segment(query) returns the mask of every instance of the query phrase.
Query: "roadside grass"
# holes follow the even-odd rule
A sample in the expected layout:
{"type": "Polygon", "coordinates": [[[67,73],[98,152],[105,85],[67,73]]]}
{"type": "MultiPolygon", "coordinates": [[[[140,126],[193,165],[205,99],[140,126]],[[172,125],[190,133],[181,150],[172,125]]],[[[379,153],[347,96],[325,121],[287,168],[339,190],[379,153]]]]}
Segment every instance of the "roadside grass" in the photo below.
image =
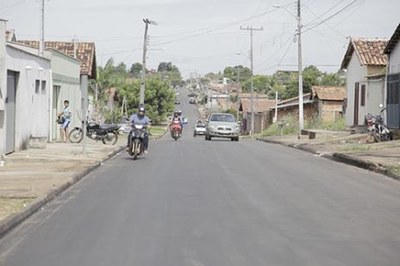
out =
{"type": "MultiPolygon", "coordinates": [[[[268,136],[291,135],[296,135],[298,132],[298,117],[296,116],[288,115],[279,120],[278,122],[271,125],[265,130],[263,131],[262,136],[268,136]]],[[[341,131],[346,130],[346,125],[345,120],[346,119],[342,118],[334,122],[321,122],[317,119],[313,119],[311,120],[305,121],[305,129],[319,129],[337,131],[341,131]]]]}
{"type": "Polygon", "coordinates": [[[390,172],[389,173],[400,178],[400,165],[396,166],[391,166],[387,168],[389,169],[386,169],[390,172]]]}
{"type": "Polygon", "coordinates": [[[358,152],[374,150],[372,146],[373,145],[365,144],[361,144],[356,143],[352,144],[348,144],[344,145],[340,148],[341,151],[348,152],[358,152]]]}
{"type": "Polygon", "coordinates": [[[167,128],[165,125],[155,125],[150,127],[150,135],[153,137],[157,137],[162,135],[166,132],[167,128]]]}
{"type": "Polygon", "coordinates": [[[329,122],[321,122],[317,119],[316,118],[306,122],[306,128],[311,129],[331,130],[334,131],[346,130],[346,123],[344,118],[341,118],[335,121],[329,122]]]}
{"type": "Polygon", "coordinates": [[[289,135],[293,135],[297,134],[298,130],[298,122],[296,117],[292,116],[285,116],[277,122],[271,125],[265,130],[262,132],[261,136],[270,136],[289,135]]]}
{"type": "Polygon", "coordinates": [[[0,197],[0,220],[2,220],[8,216],[12,214],[17,213],[26,207],[33,199],[34,198],[16,198],[0,197]]]}

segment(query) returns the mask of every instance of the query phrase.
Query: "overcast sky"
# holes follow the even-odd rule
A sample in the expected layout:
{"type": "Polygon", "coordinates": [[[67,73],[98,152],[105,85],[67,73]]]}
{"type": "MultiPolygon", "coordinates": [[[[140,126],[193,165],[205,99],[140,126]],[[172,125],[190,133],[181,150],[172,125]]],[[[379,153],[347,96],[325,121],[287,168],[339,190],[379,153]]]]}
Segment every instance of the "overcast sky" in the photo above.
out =
{"type": "MultiPolygon", "coordinates": [[[[254,72],[258,74],[271,74],[277,70],[295,70],[297,62],[297,43],[293,42],[296,26],[296,0],[114,0],[45,0],[45,39],[53,41],[59,40],[66,41],[75,38],[81,41],[92,41],[96,43],[98,65],[104,65],[111,56],[116,63],[123,62],[129,66],[136,62],[141,62],[144,30],[143,17],[156,21],[158,25],[149,25],[149,35],[148,68],[157,68],[159,62],[170,61],[177,66],[187,78],[192,72],[203,74],[221,71],[226,67],[240,64],[249,66],[250,32],[240,30],[240,26],[251,26],[264,29],[254,32],[254,72]],[[272,5],[278,5],[284,8],[276,8],[272,5]]],[[[302,0],[303,44],[303,61],[305,66],[313,64],[323,71],[334,72],[338,70],[348,44],[347,37],[390,38],[400,21],[400,0],[302,0]]],[[[18,39],[40,39],[40,18],[41,0],[0,0],[0,18],[8,20],[7,27],[15,30],[18,39]]]]}

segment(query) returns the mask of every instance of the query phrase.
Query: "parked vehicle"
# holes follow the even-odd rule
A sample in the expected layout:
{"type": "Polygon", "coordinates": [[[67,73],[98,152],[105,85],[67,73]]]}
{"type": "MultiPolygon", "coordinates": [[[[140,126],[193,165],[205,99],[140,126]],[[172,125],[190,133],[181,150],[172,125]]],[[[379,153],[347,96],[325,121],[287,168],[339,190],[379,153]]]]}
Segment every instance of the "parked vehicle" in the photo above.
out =
{"type": "MultiPolygon", "coordinates": [[[[119,125],[111,124],[107,124],[101,125],[97,123],[88,121],[86,124],[86,136],[96,141],[101,140],[104,144],[108,144],[115,145],[118,139],[118,133],[119,125]]],[[[68,137],[71,143],[80,143],[83,139],[83,127],[74,127],[76,128],[72,129],[68,137]]],[[[84,122],[82,120],[82,126],[84,122]]]]}
{"type": "Polygon", "coordinates": [[[142,125],[136,124],[132,126],[132,132],[131,137],[129,143],[128,151],[129,155],[133,156],[133,159],[136,160],[138,156],[142,155],[144,152],[144,144],[143,144],[146,132],[146,129],[144,125],[142,125]]]}
{"type": "Polygon", "coordinates": [[[195,125],[193,135],[195,138],[198,135],[205,135],[206,131],[206,127],[205,124],[201,123],[199,123],[195,125]]]}
{"type": "Polygon", "coordinates": [[[387,108],[383,108],[383,105],[379,105],[381,109],[380,114],[376,115],[369,113],[366,116],[365,121],[366,119],[367,128],[370,134],[373,138],[375,142],[386,141],[388,141],[393,140],[393,136],[389,129],[387,127],[384,122],[383,111],[387,108]]]}
{"type": "Polygon", "coordinates": [[[232,114],[226,113],[212,113],[209,117],[207,121],[206,126],[205,139],[210,141],[212,137],[229,138],[233,141],[239,141],[239,134],[240,130],[235,118],[232,114]]]}

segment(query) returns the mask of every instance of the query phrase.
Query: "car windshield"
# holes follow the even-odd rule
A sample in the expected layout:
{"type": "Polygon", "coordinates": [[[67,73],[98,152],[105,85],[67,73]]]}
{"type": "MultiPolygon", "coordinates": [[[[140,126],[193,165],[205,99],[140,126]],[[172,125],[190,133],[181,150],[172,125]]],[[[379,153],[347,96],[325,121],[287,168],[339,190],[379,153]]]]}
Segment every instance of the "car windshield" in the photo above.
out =
{"type": "Polygon", "coordinates": [[[215,114],[211,116],[210,121],[227,122],[235,122],[235,118],[231,115],[227,114],[215,114]]]}
{"type": "Polygon", "coordinates": [[[206,126],[202,124],[200,124],[195,126],[198,128],[204,128],[206,126]]]}

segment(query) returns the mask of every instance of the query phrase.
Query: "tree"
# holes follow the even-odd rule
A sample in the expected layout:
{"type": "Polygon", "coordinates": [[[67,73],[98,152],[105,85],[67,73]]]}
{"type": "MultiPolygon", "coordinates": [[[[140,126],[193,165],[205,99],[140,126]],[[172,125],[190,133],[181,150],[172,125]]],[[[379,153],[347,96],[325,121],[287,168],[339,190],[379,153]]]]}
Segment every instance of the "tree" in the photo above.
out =
{"type": "Polygon", "coordinates": [[[132,63],[131,69],[130,67],[129,74],[134,78],[140,78],[141,76],[142,68],[142,64],[140,63],[134,63],[133,65],[132,63]]]}
{"type": "Polygon", "coordinates": [[[339,73],[324,73],[322,76],[321,80],[320,85],[327,86],[344,86],[344,80],[337,74],[339,73]]]}
{"type": "Polygon", "coordinates": [[[230,67],[230,66],[225,68],[223,72],[224,77],[228,78],[236,82],[240,81],[241,82],[246,82],[251,76],[251,70],[248,68],[241,65],[237,65],[239,66],[230,67]],[[239,80],[238,79],[239,76],[239,80]]]}

